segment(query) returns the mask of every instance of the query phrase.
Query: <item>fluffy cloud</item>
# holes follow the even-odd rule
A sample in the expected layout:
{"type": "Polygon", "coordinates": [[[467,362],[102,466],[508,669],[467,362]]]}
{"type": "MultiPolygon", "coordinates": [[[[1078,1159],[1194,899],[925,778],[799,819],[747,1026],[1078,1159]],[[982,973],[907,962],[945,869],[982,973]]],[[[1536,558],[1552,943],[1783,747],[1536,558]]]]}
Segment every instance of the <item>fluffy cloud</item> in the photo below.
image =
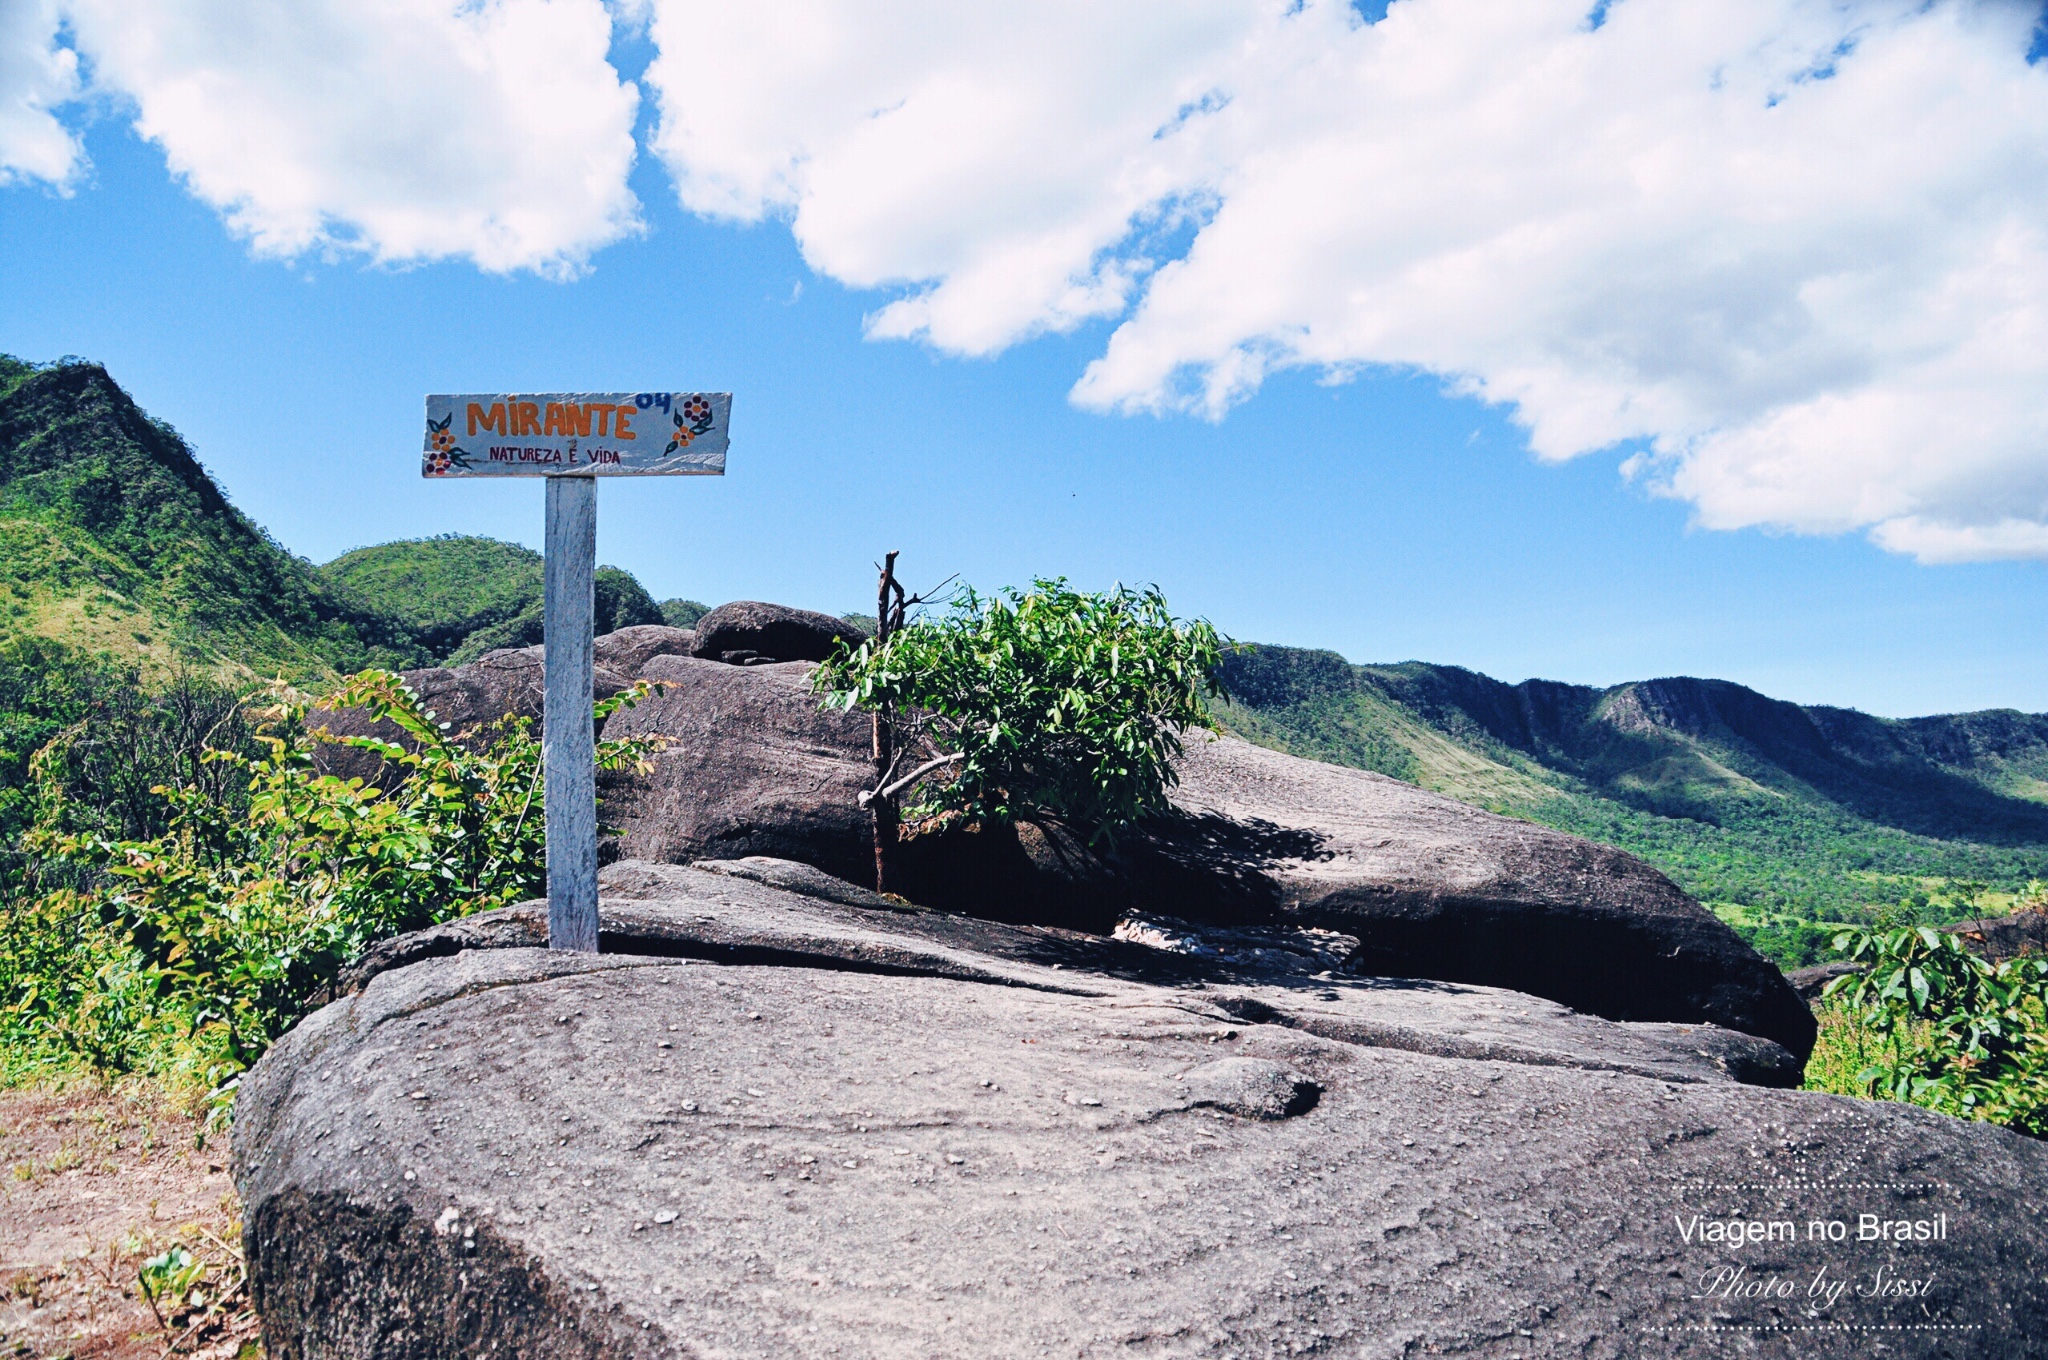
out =
{"type": "Polygon", "coordinates": [[[68,184],[83,161],[76,137],[59,119],[53,110],[77,96],[79,88],[76,54],[57,44],[59,17],[55,0],[11,0],[0,7],[0,184],[33,178],[61,188],[68,184]]]}
{"type": "Polygon", "coordinates": [[[573,273],[591,251],[638,228],[637,204],[627,187],[639,91],[607,62],[612,22],[601,0],[310,0],[253,5],[233,0],[62,0],[97,87],[132,101],[138,131],[161,145],[172,169],[263,253],[290,256],[314,249],[359,251],[382,263],[467,257],[486,270],[573,273]]]}
{"type": "Polygon", "coordinates": [[[654,0],[661,152],[689,208],[742,219],[785,213],[812,266],[853,286],[898,288],[870,329],[973,355],[1102,316],[1118,322],[1073,395],[1089,408],[1223,413],[1277,370],[1421,369],[1515,412],[1542,458],[1635,443],[1631,472],[1692,503],[1707,526],[1869,531],[1877,543],[1930,560],[2048,556],[2048,69],[2025,61],[2040,5],[1996,0],[1616,0],[1397,0],[1372,24],[1340,0],[966,6],[915,0],[798,0],[736,8],[706,0],[654,0]]]}
{"type": "Polygon", "coordinates": [[[1183,187],[1200,181],[1197,146],[1177,131],[1213,92],[1208,73],[1272,21],[1259,5],[1236,0],[1053,0],[1031,5],[963,5],[954,0],[904,0],[870,5],[818,0],[736,6],[705,0],[655,0],[652,32],[660,53],[647,74],[664,108],[655,148],[672,168],[685,205],[701,213],[747,220],[786,211],[811,265],[859,288],[918,281],[933,285],[883,308],[870,322],[876,336],[923,336],[956,353],[990,353],[1028,334],[1123,312],[1146,262],[1124,246],[1136,227],[1165,225],[1183,187]]]}

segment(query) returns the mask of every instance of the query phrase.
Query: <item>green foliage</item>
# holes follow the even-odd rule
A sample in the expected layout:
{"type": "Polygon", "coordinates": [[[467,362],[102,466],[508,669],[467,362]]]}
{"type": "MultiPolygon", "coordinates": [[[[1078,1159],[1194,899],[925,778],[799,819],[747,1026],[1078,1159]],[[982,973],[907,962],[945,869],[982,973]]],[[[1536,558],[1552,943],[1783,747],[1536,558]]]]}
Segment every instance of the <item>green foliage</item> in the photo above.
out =
{"type": "Polygon", "coordinates": [[[21,836],[34,825],[134,839],[160,834],[168,826],[163,800],[151,791],[156,785],[183,782],[205,787],[218,802],[233,804],[239,792],[223,770],[200,759],[206,747],[250,750],[238,693],[206,673],[180,669],[148,681],[137,667],[94,656],[45,638],[0,639],[0,906],[12,911],[30,872],[31,857],[21,849],[21,836]],[[32,756],[55,741],[37,777],[31,777],[32,756]]]}
{"type": "Polygon", "coordinates": [[[620,568],[600,565],[596,568],[594,584],[594,632],[601,635],[631,626],[664,624],[665,619],[661,608],[634,576],[620,568]]]}
{"type": "Polygon", "coordinates": [[[203,1280],[207,1272],[206,1263],[182,1244],[174,1244],[163,1253],[146,1259],[139,1268],[138,1277],[147,1299],[152,1305],[172,1309],[181,1309],[192,1304],[191,1293],[203,1280]]]}
{"type": "Polygon", "coordinates": [[[964,589],[944,617],[917,619],[882,643],[871,638],[850,653],[844,650],[813,672],[813,684],[830,706],[890,713],[898,728],[899,769],[882,782],[888,787],[924,764],[936,761],[904,815],[913,825],[957,818],[1006,820],[1045,814],[1104,835],[1164,807],[1182,732],[1211,724],[1205,700],[1221,692],[1215,677],[1225,644],[1209,623],[1176,621],[1158,591],[1075,592],[1062,580],[1040,580],[1028,591],[1009,590],[985,597],[964,589]]]}
{"type": "Polygon", "coordinates": [[[1715,913],[1760,953],[1788,971],[1823,963],[1830,957],[1833,939],[1845,922],[1816,922],[1785,915],[1753,912],[1749,909],[1720,905],[1715,913]]]}
{"type": "MultiPolygon", "coordinates": [[[[613,566],[598,566],[594,578],[593,632],[600,636],[628,626],[664,622],[658,607],[631,574],[613,566]]],[[[537,592],[522,614],[471,634],[446,658],[446,665],[460,665],[470,662],[493,650],[541,645],[545,638],[543,601],[537,592]]]]}
{"type": "Polygon", "coordinates": [[[320,574],[365,609],[402,623],[426,652],[436,659],[445,658],[475,632],[503,624],[530,610],[541,596],[543,556],[523,546],[484,537],[449,535],[420,540],[394,542],[353,550],[321,566],[320,574]]]}
{"type": "MultiPolygon", "coordinates": [[[[1848,1082],[1850,1093],[1913,1103],[1948,1114],[1994,1122],[2037,1137],[2048,1137],[2048,960],[2022,958],[1995,964],[1970,952],[1960,936],[1920,925],[1889,930],[1845,930],[1835,939],[1836,951],[1864,970],[1830,982],[1825,999],[1847,1019],[1846,1035],[1862,1064],[1848,1082]]],[[[1835,1063],[1831,1076],[1842,1083],[1845,1064],[1835,1063]]]]}
{"type": "MultiPolygon", "coordinates": [[[[0,1001],[11,1044],[103,1071],[183,1070],[222,1095],[277,1036],[329,993],[342,966],[376,938],[537,896],[544,885],[541,751],[526,719],[501,720],[478,750],[451,737],[396,675],[371,670],[352,678],[324,703],[363,709],[396,729],[397,740],[352,736],[339,741],[383,757],[382,786],[320,773],[313,759],[318,744],[336,739],[310,723],[307,702],[287,690],[262,712],[255,754],[209,748],[203,764],[231,771],[242,796],[222,800],[204,778],[160,785],[167,823],[159,835],[124,840],[103,830],[65,830],[65,800],[49,797],[46,824],[28,837],[28,846],[84,882],[84,887],[42,886],[0,938],[0,1001]]],[[[601,745],[600,766],[614,768],[643,761],[651,743],[642,739],[601,745]]],[[[70,754],[62,738],[37,756],[38,773],[54,772],[70,754]]],[[[643,686],[599,706],[607,714],[647,692],[643,686]]]]}
{"type": "Polygon", "coordinates": [[[709,606],[694,600],[676,598],[659,602],[660,621],[672,627],[681,628],[694,628],[699,619],[711,610],[709,606]]]}

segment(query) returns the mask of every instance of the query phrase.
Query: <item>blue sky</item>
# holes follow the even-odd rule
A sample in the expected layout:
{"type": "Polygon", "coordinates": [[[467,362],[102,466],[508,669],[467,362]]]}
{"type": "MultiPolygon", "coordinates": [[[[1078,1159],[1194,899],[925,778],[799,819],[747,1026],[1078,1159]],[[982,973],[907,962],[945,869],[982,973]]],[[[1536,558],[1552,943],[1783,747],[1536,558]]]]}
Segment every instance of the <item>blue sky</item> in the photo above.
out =
{"type": "MultiPolygon", "coordinates": [[[[755,221],[699,216],[678,205],[674,165],[643,153],[628,180],[644,230],[590,251],[580,278],[485,272],[463,257],[375,263],[350,246],[262,254],[166,169],[165,151],[104,107],[74,122],[84,165],[63,193],[33,180],[0,189],[0,349],[38,361],[72,353],[102,361],[148,410],[178,427],[233,499],[293,551],[319,562],[359,545],[444,532],[483,533],[539,546],[538,484],[421,481],[418,470],[420,399],[425,391],[700,388],[735,392],[729,476],[611,482],[600,487],[600,558],[632,570],[659,597],[762,598],[839,611],[871,607],[874,560],[894,548],[912,585],[954,573],[983,588],[1060,573],[1085,586],[1156,581],[1180,613],[1203,614],[1240,639],[1332,648],[1355,660],[1452,662],[1510,680],[1538,676],[1600,685],[1672,673],[1726,677],[1781,697],[1899,715],[2005,706],[2048,711],[2048,580],[2038,559],[1921,562],[1852,532],[1796,532],[1796,523],[1705,529],[1696,518],[1728,518],[1708,491],[1656,495],[1620,467],[1646,440],[1626,440],[1562,461],[1539,459],[1509,406],[1453,395],[1419,364],[1280,364],[1219,408],[1188,402],[1130,414],[1072,394],[1132,313],[1124,307],[981,345],[940,305],[909,339],[864,339],[870,317],[914,289],[852,286],[815,228],[773,205],[755,221]]],[[[651,140],[654,109],[641,106],[637,136],[651,140]]]]}

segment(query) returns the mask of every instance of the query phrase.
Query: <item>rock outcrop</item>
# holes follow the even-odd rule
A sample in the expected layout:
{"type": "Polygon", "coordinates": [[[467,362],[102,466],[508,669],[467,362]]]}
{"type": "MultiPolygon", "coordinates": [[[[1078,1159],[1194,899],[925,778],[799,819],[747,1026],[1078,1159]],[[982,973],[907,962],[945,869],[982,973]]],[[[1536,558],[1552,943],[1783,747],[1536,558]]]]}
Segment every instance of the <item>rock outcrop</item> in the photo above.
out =
{"type": "Polygon", "coordinates": [[[1820,1001],[1828,984],[1838,977],[1863,972],[1861,965],[1845,961],[1834,961],[1794,970],[1786,974],[1787,980],[1797,994],[1811,1006],[1820,1001]]]}
{"type": "Polygon", "coordinates": [[[855,799],[872,781],[870,721],[864,715],[823,711],[809,685],[809,664],[785,663],[743,667],[694,658],[659,656],[649,661],[640,674],[664,690],[610,720],[608,736],[657,735],[667,745],[653,760],[653,774],[619,783],[607,791],[602,820],[622,829],[617,851],[624,857],[673,862],[763,855],[802,861],[842,879],[873,881],[871,821],[855,799]]]}
{"type": "Polygon", "coordinates": [[[769,881],[817,885],[802,868],[760,862],[695,869],[624,863],[605,871],[605,947],[596,957],[520,947],[544,927],[535,905],[393,941],[358,971],[359,991],[303,1021],[244,1079],[233,1128],[250,1282],[274,1357],[1272,1355],[2007,1357],[2041,1355],[2048,1330],[2048,1145],[1909,1108],[1758,1087],[1730,1079],[1791,1066],[1760,1041],[1704,1027],[1614,1024],[1511,993],[1451,984],[1278,973],[1102,937],[918,911],[851,889],[793,893],[769,881]],[[1861,1216],[1925,1228],[1860,1241],[1861,1216]]]}
{"type": "MultiPolygon", "coordinates": [[[[530,718],[538,725],[544,707],[543,646],[491,651],[473,663],[453,668],[427,668],[403,672],[403,678],[419,697],[422,706],[459,738],[486,743],[495,724],[506,715],[530,718]]],[[[336,737],[375,736],[381,740],[402,743],[409,740],[392,722],[372,719],[360,708],[317,712],[312,718],[336,737]]],[[[375,783],[383,774],[381,758],[347,746],[332,744],[319,748],[316,759],[325,772],[375,783]]],[[[594,699],[609,698],[630,686],[632,676],[599,663],[593,670],[594,699]]]]}
{"type": "MultiPolygon", "coordinates": [[[[1106,932],[1131,911],[1219,925],[1285,924],[1343,932],[1362,942],[1355,967],[1367,972],[1469,982],[1530,992],[1610,1019],[1709,1022],[1772,1039],[1804,1058],[1815,1037],[1813,1017],[1776,968],[1657,871],[1623,852],[1480,810],[1373,773],[1308,761],[1225,738],[1190,740],[1173,800],[1180,813],[1123,840],[1114,856],[1099,856],[1051,828],[930,838],[901,847],[903,890],[913,898],[997,918],[1079,925],[1106,932]]],[[[614,718],[607,734],[656,734],[670,742],[649,775],[608,792],[604,820],[621,828],[622,856],[671,862],[763,855],[803,861],[843,879],[871,881],[872,826],[855,799],[872,781],[866,718],[820,710],[803,665],[726,666],[665,655],[641,670],[668,691],[614,718]]]]}
{"type": "Polygon", "coordinates": [[[1702,1019],[1773,1039],[1805,1058],[1816,1034],[1811,1014],[1777,969],[1657,870],[1622,851],[1483,811],[1375,773],[1295,758],[1228,737],[1190,743],[1174,798],[1186,819],[1161,829],[1146,851],[1186,873],[1153,877],[1185,891],[1231,881],[1267,899],[1281,919],[1357,935],[1363,945],[1354,966],[1368,973],[1401,973],[1532,991],[1581,1010],[1623,1020],[1702,1019]]]}
{"type": "Polygon", "coordinates": [[[647,662],[659,655],[689,655],[697,637],[694,630],[658,624],[645,624],[624,627],[596,637],[593,644],[594,665],[629,678],[638,678],[647,662]]]}
{"type": "MultiPolygon", "coordinates": [[[[1208,926],[1329,930],[1359,941],[1348,968],[1523,990],[1608,1019],[1711,1023],[1772,1039],[1804,1059],[1815,1033],[1811,1012],[1774,967],[1657,871],[1622,852],[1461,804],[1377,774],[1295,758],[1227,737],[1193,739],[1178,767],[1175,811],[1102,854],[1051,824],[922,837],[899,847],[897,889],[917,901],[1004,920],[1064,925],[1108,934],[1127,918],[1168,918],[1208,926]]],[[[873,782],[867,717],[822,710],[809,684],[810,663],[762,661],[766,649],[815,653],[853,630],[827,616],[740,601],[711,611],[694,630],[635,626],[598,639],[597,695],[614,694],[638,678],[657,682],[664,692],[609,720],[605,735],[654,734],[666,743],[649,776],[606,779],[604,820],[622,831],[610,854],[671,863],[764,856],[802,862],[849,882],[872,882],[872,825],[856,799],[873,782]],[[741,656],[742,666],[685,652],[741,656]]],[[[407,673],[429,707],[456,732],[480,731],[503,712],[540,715],[542,648],[494,652],[469,667],[407,673]]],[[[334,747],[322,759],[336,773],[376,778],[376,758],[334,747]]],[[[327,719],[335,732],[380,731],[356,712],[327,719]]]]}
{"type": "Polygon", "coordinates": [[[2002,916],[1978,918],[1947,927],[1949,931],[1961,935],[1972,950],[1995,962],[2019,958],[2048,956],[2048,910],[2025,909],[2002,916]]]}
{"type": "Polygon", "coordinates": [[[698,620],[691,655],[707,659],[747,665],[797,661],[823,662],[841,642],[850,648],[859,646],[867,636],[855,626],[826,614],[756,601],[737,601],[718,606],[698,620]]]}

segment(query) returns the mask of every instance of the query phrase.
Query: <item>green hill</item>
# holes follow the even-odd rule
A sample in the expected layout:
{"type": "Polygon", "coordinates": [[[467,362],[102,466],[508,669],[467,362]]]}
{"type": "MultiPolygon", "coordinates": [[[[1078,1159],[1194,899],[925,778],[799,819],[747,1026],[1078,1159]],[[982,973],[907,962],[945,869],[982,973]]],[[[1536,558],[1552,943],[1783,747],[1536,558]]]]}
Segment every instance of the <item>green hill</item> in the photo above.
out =
{"type": "Polygon", "coordinates": [[[698,601],[680,598],[660,601],[659,607],[664,622],[670,626],[681,628],[693,628],[701,617],[710,611],[710,607],[698,601]]]}
{"type": "MultiPolygon", "coordinates": [[[[461,664],[496,648],[530,646],[542,642],[543,557],[528,548],[488,538],[450,535],[426,539],[401,541],[351,551],[319,568],[324,578],[364,608],[401,623],[434,661],[461,664]]],[[[595,582],[595,631],[601,634],[631,625],[664,623],[664,611],[631,574],[617,567],[599,566],[595,582]]]]}
{"type": "Polygon", "coordinates": [[[1598,689],[1537,680],[1511,685],[1459,668],[1424,664],[1354,665],[1331,652],[1256,646],[1229,661],[1226,678],[1236,701],[1221,708],[1222,721],[1250,739],[1302,755],[1379,771],[1484,807],[1620,846],[1649,859],[1788,964],[1811,961],[1829,932],[1808,923],[1862,921],[1885,915],[1937,921],[2000,905],[2048,868],[2048,716],[2001,711],[1905,720],[1884,720],[1841,708],[1795,706],[1724,681],[1671,678],[1598,689]]]}
{"type": "MultiPolygon", "coordinates": [[[[76,361],[38,367],[0,355],[0,904],[23,883],[29,861],[17,842],[41,806],[30,771],[33,753],[66,729],[89,735],[72,743],[67,807],[96,827],[127,835],[155,834],[164,811],[149,787],[187,774],[201,744],[238,741],[234,713],[253,676],[278,676],[317,687],[337,674],[371,665],[411,667],[541,640],[542,558],[523,547],[480,538],[443,538],[357,550],[320,569],[283,549],[229,502],[175,430],[143,413],[100,366],[76,361]]],[[[662,620],[662,611],[629,573],[606,566],[596,581],[599,629],[662,620]]]]}
{"type": "Polygon", "coordinates": [[[521,546],[489,538],[450,536],[425,540],[391,543],[353,550],[318,568],[323,579],[364,607],[401,622],[434,657],[446,657],[475,632],[505,623],[527,611],[538,597],[542,580],[542,555],[521,546]]]}
{"type": "Polygon", "coordinates": [[[408,664],[421,656],[402,628],[340,596],[311,565],[283,549],[229,503],[174,429],[145,415],[100,366],[83,362],[38,368],[0,355],[0,635],[45,638],[147,665],[196,660],[262,672],[306,674],[373,663],[408,664]]]}
{"type": "MultiPolygon", "coordinates": [[[[146,415],[100,366],[76,361],[39,367],[0,355],[0,638],[39,638],[152,671],[193,663],[305,680],[375,664],[401,667],[470,659],[493,647],[530,645],[541,638],[542,558],[524,547],[484,538],[452,536],[359,549],[319,568],[286,551],[230,503],[173,428],[146,415]]],[[[663,610],[627,571],[601,566],[597,579],[597,631],[663,620],[663,610]]]]}

